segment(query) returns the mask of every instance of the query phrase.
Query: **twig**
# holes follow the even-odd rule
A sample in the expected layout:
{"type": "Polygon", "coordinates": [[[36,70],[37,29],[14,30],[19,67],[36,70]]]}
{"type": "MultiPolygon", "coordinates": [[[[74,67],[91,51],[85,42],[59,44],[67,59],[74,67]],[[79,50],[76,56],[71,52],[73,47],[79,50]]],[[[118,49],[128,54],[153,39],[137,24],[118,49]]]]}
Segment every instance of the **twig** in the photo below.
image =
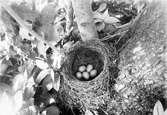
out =
{"type": "Polygon", "coordinates": [[[101,41],[104,41],[109,40],[115,37],[116,36],[121,35],[118,41],[117,40],[117,44],[123,36],[121,36],[123,35],[131,28],[135,25],[133,24],[137,24],[136,23],[144,12],[146,8],[146,6],[143,6],[143,11],[138,14],[135,19],[134,19],[130,22],[126,24],[116,27],[117,30],[118,28],[118,32],[113,35],[109,36],[107,36],[101,39],[101,41]]]}
{"type": "Polygon", "coordinates": [[[104,41],[105,41],[115,37],[126,33],[128,31],[122,31],[122,32],[114,34],[115,35],[110,35],[105,37],[99,40],[104,41]]]}
{"type": "MultiPolygon", "coordinates": [[[[135,29],[134,27],[135,27],[140,20],[140,19],[145,12],[147,8],[146,5],[143,7],[143,9],[132,22],[132,23],[130,27],[133,31],[132,33],[134,33],[135,29]]],[[[122,51],[122,50],[131,40],[132,39],[128,39],[126,43],[118,50],[118,52],[122,51]]]]}

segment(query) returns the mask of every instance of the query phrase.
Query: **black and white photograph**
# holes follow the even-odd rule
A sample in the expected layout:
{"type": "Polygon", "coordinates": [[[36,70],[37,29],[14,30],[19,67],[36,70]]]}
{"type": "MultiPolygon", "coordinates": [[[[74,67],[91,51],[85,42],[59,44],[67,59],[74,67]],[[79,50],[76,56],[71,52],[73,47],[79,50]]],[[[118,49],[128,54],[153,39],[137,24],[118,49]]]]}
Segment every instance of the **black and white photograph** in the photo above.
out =
{"type": "Polygon", "coordinates": [[[167,0],[0,0],[0,115],[167,115],[167,0]]]}

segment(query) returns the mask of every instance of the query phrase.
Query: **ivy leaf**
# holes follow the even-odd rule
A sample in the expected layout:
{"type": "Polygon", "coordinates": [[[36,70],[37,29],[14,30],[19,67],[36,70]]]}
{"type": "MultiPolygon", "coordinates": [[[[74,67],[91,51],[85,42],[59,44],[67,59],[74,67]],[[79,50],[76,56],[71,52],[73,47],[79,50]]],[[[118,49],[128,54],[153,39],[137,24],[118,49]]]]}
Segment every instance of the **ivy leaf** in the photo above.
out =
{"type": "Polygon", "coordinates": [[[42,70],[38,75],[36,79],[36,82],[39,83],[48,75],[49,75],[51,70],[49,69],[44,69],[46,70],[42,70]]]}
{"type": "Polygon", "coordinates": [[[160,101],[157,101],[154,107],[153,111],[153,115],[163,115],[164,112],[163,107],[160,101]]]}

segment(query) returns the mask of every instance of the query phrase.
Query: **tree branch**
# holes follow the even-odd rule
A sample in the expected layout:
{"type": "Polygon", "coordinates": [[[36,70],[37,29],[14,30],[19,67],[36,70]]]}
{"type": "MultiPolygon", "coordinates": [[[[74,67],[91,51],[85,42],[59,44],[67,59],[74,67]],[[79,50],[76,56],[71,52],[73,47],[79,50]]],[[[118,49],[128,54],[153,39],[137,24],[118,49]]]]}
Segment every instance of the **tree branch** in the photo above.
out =
{"type": "Polygon", "coordinates": [[[75,17],[77,22],[78,28],[80,32],[81,37],[83,41],[95,39],[98,39],[98,35],[94,24],[93,17],[93,13],[91,8],[91,4],[92,0],[72,0],[72,4],[74,11],[75,17]]]}

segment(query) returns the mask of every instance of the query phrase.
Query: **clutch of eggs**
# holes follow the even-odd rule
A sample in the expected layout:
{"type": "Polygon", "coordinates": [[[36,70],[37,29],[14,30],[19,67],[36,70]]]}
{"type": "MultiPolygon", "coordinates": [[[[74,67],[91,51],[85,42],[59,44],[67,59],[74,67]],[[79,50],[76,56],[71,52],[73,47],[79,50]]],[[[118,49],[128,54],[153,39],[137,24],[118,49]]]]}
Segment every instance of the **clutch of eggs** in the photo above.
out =
{"type": "Polygon", "coordinates": [[[76,73],[76,77],[80,79],[83,78],[88,80],[90,77],[95,77],[97,74],[97,70],[92,67],[94,66],[90,64],[86,65],[88,66],[82,65],[78,68],[78,72],[76,73]]]}

